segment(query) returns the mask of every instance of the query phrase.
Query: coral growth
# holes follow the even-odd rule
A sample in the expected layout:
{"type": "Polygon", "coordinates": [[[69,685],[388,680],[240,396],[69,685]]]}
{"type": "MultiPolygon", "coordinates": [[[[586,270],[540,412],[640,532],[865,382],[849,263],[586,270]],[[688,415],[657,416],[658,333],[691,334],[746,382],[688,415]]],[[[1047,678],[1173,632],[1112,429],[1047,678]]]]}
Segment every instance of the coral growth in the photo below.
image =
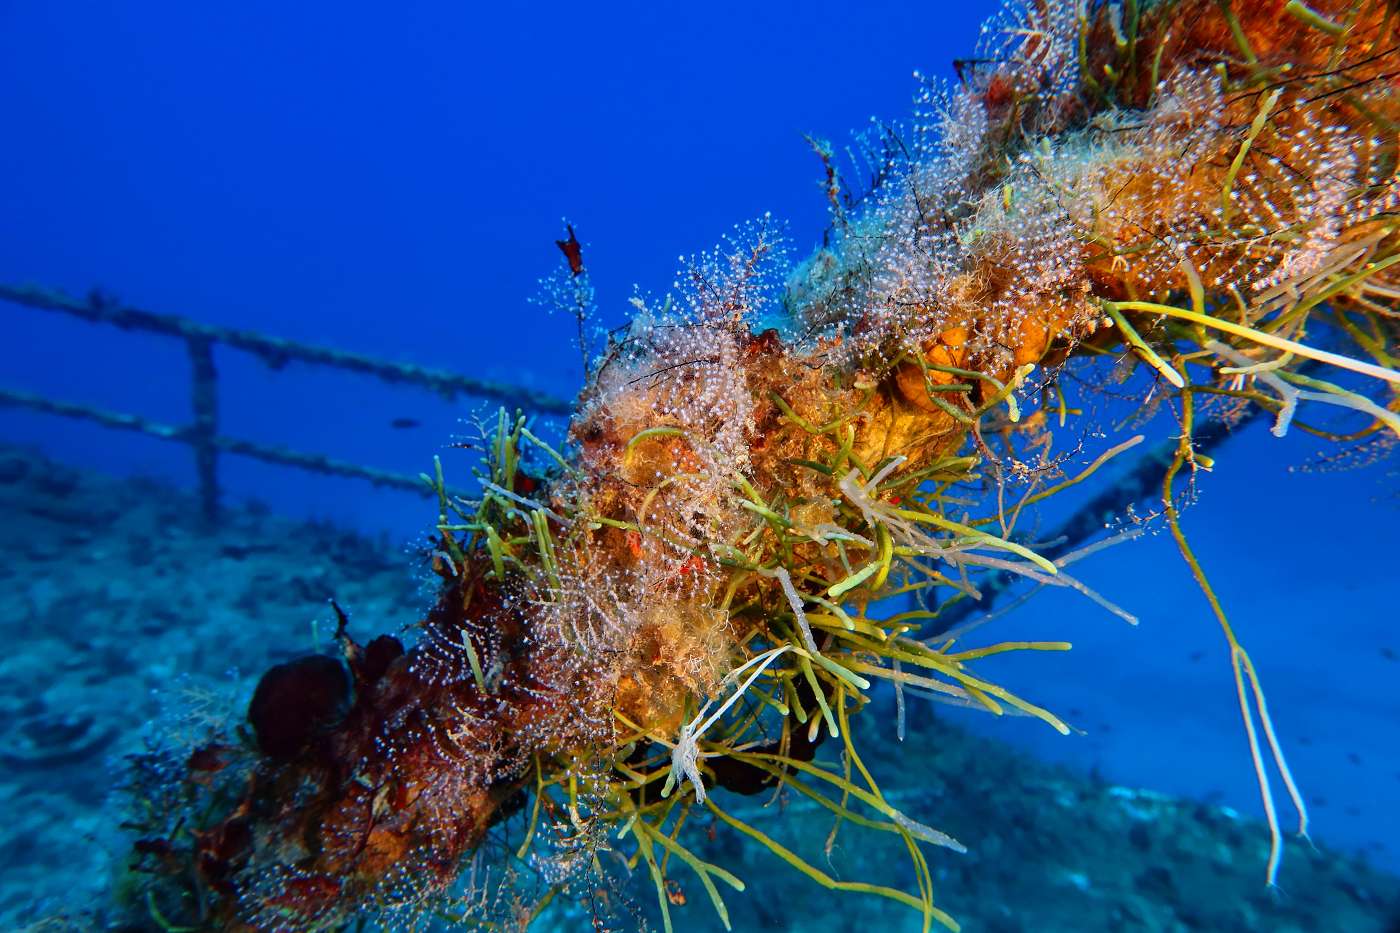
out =
{"type": "MultiPolygon", "coordinates": [[[[1210,463],[1192,447],[1193,429],[1251,403],[1275,414],[1275,434],[1295,426],[1348,445],[1400,435],[1394,354],[1397,323],[1397,13],[1390,2],[1047,2],[1007,9],[954,89],[926,83],[912,125],[863,140],[875,186],[851,191],[823,143],[833,221],[826,247],[793,266],[769,218],[740,229],[724,249],[693,259],[664,303],[636,300],[633,321],[593,362],[562,454],[504,413],[488,438],[479,500],[456,498],[436,475],[441,511],[431,552],[442,591],[407,653],[392,639],[359,646],[340,630],[346,675],[324,660],[296,662],[266,675],[250,713],[259,748],[202,808],[191,839],[148,835],[137,848],[153,878],[149,903],[165,917],[239,930],[331,927],[362,910],[409,909],[449,889],[493,826],[524,807],[525,836],[510,847],[547,881],[546,903],[619,836],[629,865],[647,864],[668,927],[672,866],[684,862],[725,917],[717,880],[742,889],[739,879],[693,855],[680,831],[690,813],[705,811],[828,887],[892,897],[940,923],[924,844],[961,851],[962,844],[891,805],[862,763],[852,732],[875,681],[994,713],[1030,714],[1065,732],[1060,718],[976,674],[978,659],[1009,650],[1065,650],[1065,643],[964,645],[965,633],[939,623],[946,607],[976,600],[989,573],[1075,589],[1122,617],[1132,616],[1067,572],[1077,553],[1049,560],[1016,531],[1025,509],[1082,480],[1133,442],[1120,443],[1072,477],[1047,451],[1069,416],[1067,375],[1107,379],[1091,358],[1108,355],[1143,363],[1142,403],[1172,410],[1181,432],[1163,488],[1163,515],[1229,637],[1248,737],[1277,838],[1266,755],[1298,803],[1255,673],[1182,535],[1174,481],[1210,463]],[[918,891],[836,879],[727,812],[716,787],[749,794],[783,783],[848,820],[907,843],[918,891]],[[1345,435],[1310,422],[1322,402],[1350,420],[1345,435]],[[882,599],[915,595],[923,608],[892,614],[882,599]],[[817,757],[822,741],[840,742],[841,765],[817,757]]],[[[563,247],[573,278],[584,272],[573,230],[563,247]]],[[[199,782],[208,772],[191,758],[183,780],[199,782]]]]}

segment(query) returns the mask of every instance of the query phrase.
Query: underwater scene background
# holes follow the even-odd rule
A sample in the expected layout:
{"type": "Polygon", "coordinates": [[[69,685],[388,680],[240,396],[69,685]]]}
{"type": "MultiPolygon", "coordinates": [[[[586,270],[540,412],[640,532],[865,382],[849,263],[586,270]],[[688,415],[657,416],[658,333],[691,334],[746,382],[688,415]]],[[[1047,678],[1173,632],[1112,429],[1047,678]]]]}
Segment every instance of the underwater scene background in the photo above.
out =
{"type": "MultiPolygon", "coordinates": [[[[631,319],[630,296],[667,294],[684,258],[766,214],[782,222],[796,259],[816,248],[830,222],[823,164],[803,134],[843,144],[850,130],[906,118],[915,70],[954,83],[995,3],[611,4],[190,4],[93,2],[0,7],[0,115],[11,132],[0,154],[0,284],[44,286],[106,306],[126,305],[447,370],[573,400],[585,382],[574,319],[534,300],[558,264],[566,216],[584,245],[602,332],[631,319]]],[[[1139,618],[1133,627],[1066,589],[1048,588],[993,621],[998,641],[1071,641],[1072,652],[1010,654],[984,662],[1000,684],[1064,718],[1075,730],[1063,736],[1039,722],[903,698],[906,735],[897,736],[890,685],[873,689],[862,751],[892,803],[968,847],[928,850],[936,902],[967,930],[1393,930],[1400,917],[1400,520],[1396,459],[1339,468],[1306,433],[1275,437],[1258,417],[1217,448],[1182,520],[1268,692],[1268,711],[1310,812],[1313,846],[1289,836],[1275,889],[1265,884],[1269,842],[1224,638],[1161,524],[1084,562],[1079,577],[1139,618]]],[[[0,405],[0,624],[10,648],[0,659],[0,929],[183,929],[154,910],[113,906],[130,895],[129,760],[162,736],[243,714],[263,670],[312,652],[334,652],[337,602],[361,642],[390,631],[410,642],[439,585],[428,546],[439,512],[432,498],[224,455],[219,466],[224,509],[215,525],[202,520],[189,449],[134,434],[0,405]]],[[[498,408],[296,364],[275,370],[246,355],[216,350],[222,432],[415,475],[434,461],[466,475],[477,455],[453,445],[498,408]]],[[[0,303],[0,387],[182,424],[190,417],[188,360],[180,343],[0,303]]],[[[920,912],[883,899],[820,887],[748,837],[712,829],[694,841],[702,857],[744,879],[745,893],[724,891],[732,928],[742,930],[922,929],[920,912]]],[[[799,795],[735,797],[734,810],[835,878],[914,887],[904,846],[847,825],[831,846],[832,816],[799,795]]],[[[608,929],[722,928],[696,876],[678,871],[664,921],[644,862],[598,886],[608,929]]],[[[532,930],[593,929],[598,904],[577,895],[541,913],[532,930]]],[[[1042,528],[1058,527],[1094,498],[1078,489],[1042,509],[1042,528]]],[[[1103,423],[1129,422],[1137,401],[1129,389],[1097,413],[1103,423]]],[[[529,422],[536,435],[562,447],[568,420],[547,414],[529,422]]],[[[501,930],[528,910],[502,901],[481,910],[501,930]]],[[[1158,413],[1139,429],[1152,440],[1172,436],[1171,417],[1158,413]]],[[[461,884],[492,892],[485,860],[461,884]]],[[[1124,480],[1132,459],[1116,459],[1096,479],[1124,480]]],[[[419,914],[387,924],[424,928],[450,921],[419,914]]],[[[504,824],[518,846],[529,810],[504,824]]]]}

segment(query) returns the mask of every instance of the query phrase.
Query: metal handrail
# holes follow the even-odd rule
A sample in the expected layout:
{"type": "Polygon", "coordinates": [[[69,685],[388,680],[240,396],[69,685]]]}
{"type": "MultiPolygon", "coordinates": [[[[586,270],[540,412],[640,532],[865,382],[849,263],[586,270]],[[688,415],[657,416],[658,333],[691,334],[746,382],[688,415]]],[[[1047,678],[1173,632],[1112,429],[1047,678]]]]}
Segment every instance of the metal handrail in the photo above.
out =
{"type": "Polygon", "coordinates": [[[498,400],[532,412],[566,415],[573,409],[568,402],[528,388],[477,379],[442,370],[383,360],[351,352],[301,343],[250,331],[216,326],[173,315],[160,314],[119,304],[97,291],[84,302],[52,290],[0,285],[0,300],[33,309],[66,314],[88,322],[168,336],[185,341],[191,362],[192,421],[185,425],[169,425],[133,414],[51,399],[21,391],[0,388],[0,404],[24,408],[190,445],[194,449],[202,506],[207,518],[217,517],[219,494],[217,460],[219,453],[231,453],[312,472],[363,479],[378,486],[435,494],[419,477],[381,470],[333,458],[218,434],[217,372],[211,350],[218,343],[253,355],[274,371],[293,361],[373,376],[388,383],[416,385],[432,390],[449,401],[463,395],[498,400]]]}

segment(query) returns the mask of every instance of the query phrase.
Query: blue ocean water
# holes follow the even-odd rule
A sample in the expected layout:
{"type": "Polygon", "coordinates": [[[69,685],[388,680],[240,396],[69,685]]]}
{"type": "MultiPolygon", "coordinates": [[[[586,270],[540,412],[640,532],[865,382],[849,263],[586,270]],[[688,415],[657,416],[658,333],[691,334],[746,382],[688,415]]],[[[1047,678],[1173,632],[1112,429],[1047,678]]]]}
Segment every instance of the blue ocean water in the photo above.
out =
{"type": "MultiPolygon", "coordinates": [[[[140,307],[519,384],[569,399],[582,381],[572,321],[528,303],[557,261],[565,217],[579,229],[607,325],[625,321],[633,288],[663,293],[681,256],[711,247],[735,223],[769,212],[787,222],[798,255],[816,245],[827,218],[819,165],[802,134],[841,140],[876,116],[903,119],[917,69],[952,79],[952,59],[968,55],[992,3],[615,4],[255,3],[219,6],[177,3],[4,4],[0,9],[0,119],[10,132],[0,153],[0,282],[100,293],[140,307]]],[[[1347,472],[1301,471],[1316,451],[1305,437],[1274,438],[1257,422],[1225,447],[1185,520],[1268,690],[1270,709],[1312,813],[1315,840],[1400,872],[1400,642],[1396,621],[1400,511],[1395,462],[1347,472]]],[[[1168,539],[1161,535],[1121,546],[1085,565],[1085,580],[1142,617],[1134,629],[1064,593],[1047,593],[997,623],[1004,638],[1072,640],[1068,656],[1007,659],[995,673],[1085,731],[1068,739],[1028,722],[954,716],[959,725],[1115,783],[1225,805],[1251,818],[1261,816],[1223,639],[1168,539]]],[[[239,354],[219,353],[222,430],[408,473],[424,469],[476,411],[471,406],[297,366],[274,372],[239,354]]],[[[179,423],[189,417],[185,352],[178,344],[0,305],[0,385],[179,423]]],[[[258,500],[274,512],[407,539],[431,519],[420,498],[223,457],[223,482],[229,501],[258,500]]],[[[114,475],[158,476],[191,487],[195,475],[183,446],[0,407],[0,441],[35,445],[54,459],[114,475]]],[[[30,648],[17,620],[0,619],[21,654],[30,648]]]]}

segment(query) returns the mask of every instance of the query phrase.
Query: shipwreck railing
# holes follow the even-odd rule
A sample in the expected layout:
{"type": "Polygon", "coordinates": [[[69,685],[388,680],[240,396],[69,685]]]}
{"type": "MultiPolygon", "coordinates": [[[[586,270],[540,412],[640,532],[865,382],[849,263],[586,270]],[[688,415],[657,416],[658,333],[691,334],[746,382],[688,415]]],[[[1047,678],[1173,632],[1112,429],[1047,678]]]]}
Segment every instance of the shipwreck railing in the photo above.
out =
{"type": "Polygon", "coordinates": [[[204,515],[214,519],[219,506],[218,457],[223,452],[317,473],[362,479],[377,486],[432,493],[419,477],[379,469],[321,455],[219,434],[218,373],[212,352],[216,344],[251,354],[273,370],[281,369],[291,361],[371,376],[391,384],[419,386],[450,400],[463,396],[496,400],[527,411],[566,416],[571,410],[569,402],[531,389],[410,364],[387,361],[352,352],[291,341],[248,330],[211,325],[175,315],[160,314],[120,304],[96,291],[84,301],[41,288],[0,285],[0,301],[31,309],[68,315],[88,322],[171,337],[185,342],[190,362],[192,421],[182,425],[165,424],[134,414],[56,400],[23,391],[0,388],[0,404],[97,423],[109,428],[131,431],[192,446],[204,515]]]}

